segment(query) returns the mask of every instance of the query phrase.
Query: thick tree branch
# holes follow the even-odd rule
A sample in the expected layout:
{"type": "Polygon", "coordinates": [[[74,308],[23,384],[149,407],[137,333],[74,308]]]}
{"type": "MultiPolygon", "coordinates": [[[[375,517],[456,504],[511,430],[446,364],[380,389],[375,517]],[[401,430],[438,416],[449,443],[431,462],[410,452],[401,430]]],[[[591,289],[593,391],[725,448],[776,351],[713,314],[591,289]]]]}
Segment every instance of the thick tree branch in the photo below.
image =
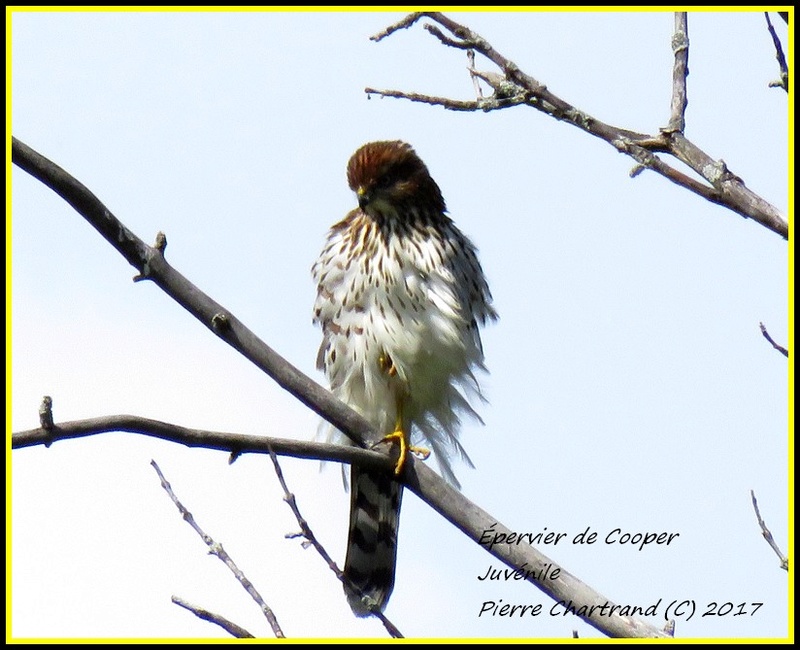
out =
{"type": "Polygon", "coordinates": [[[137,416],[127,415],[114,415],[53,424],[50,428],[39,428],[17,432],[12,434],[12,449],[41,445],[48,446],[57,441],[115,432],[124,432],[140,434],[184,445],[188,447],[212,449],[230,452],[233,458],[246,453],[268,453],[272,448],[276,454],[305,459],[312,459],[351,463],[367,467],[390,469],[394,467],[395,460],[383,453],[344,445],[287,439],[227,432],[219,432],[190,428],[137,416]]]}
{"type": "Polygon", "coordinates": [[[690,141],[681,133],[668,133],[669,153],[690,167],[708,181],[714,194],[710,200],[731,210],[745,217],[749,217],[788,240],[788,224],[779,210],[745,186],[744,181],[729,170],[723,159],[715,160],[690,141]]]}
{"type": "Polygon", "coordinates": [[[495,91],[494,98],[464,101],[395,90],[364,89],[367,94],[406,99],[460,111],[486,111],[525,105],[572,125],[611,144],[618,151],[633,157],[639,164],[660,174],[671,181],[746,218],[750,218],[787,240],[788,224],[784,215],[776,208],[746,187],[743,181],[729,171],[722,160],[715,160],[684,137],[686,98],[686,76],[688,72],[688,29],[685,16],[677,15],[673,46],[675,61],[673,68],[673,93],[670,122],[656,135],[644,134],[607,124],[588,114],[550,92],[545,85],[521,70],[515,63],[498,52],[480,35],[439,12],[415,12],[371,38],[377,42],[401,29],[409,28],[425,16],[446,29],[454,38],[447,37],[435,26],[425,25],[426,30],[434,35],[444,46],[472,50],[481,54],[500,69],[500,73],[478,73],[495,91]],[[687,165],[706,182],[697,181],[679,172],[654,156],[643,161],[642,150],[652,153],[662,152],[671,155],[687,165]]]}
{"type": "MultiPolygon", "coordinates": [[[[140,271],[142,277],[151,280],[217,335],[274,379],[280,385],[362,446],[382,438],[381,433],[373,429],[366,420],[298,370],[260,340],[231,313],[203,293],[169,265],[164,258],[163,247],[149,247],[120,223],[91,192],[62,169],[14,138],[12,144],[12,161],[61,195],[140,271]]],[[[491,530],[492,536],[511,535],[512,531],[468,499],[420,461],[409,455],[402,478],[407,486],[450,522],[508,566],[519,571],[530,581],[556,601],[571,601],[577,606],[587,606],[587,611],[579,616],[609,637],[662,637],[664,633],[643,621],[598,608],[591,611],[591,605],[612,607],[613,603],[562,568],[557,578],[550,580],[548,568],[557,567],[555,563],[530,545],[481,542],[485,532],[491,530]]],[[[52,430],[40,430],[37,434],[41,445],[60,428],[55,425],[52,430]]],[[[230,451],[243,452],[241,447],[230,451]]]]}

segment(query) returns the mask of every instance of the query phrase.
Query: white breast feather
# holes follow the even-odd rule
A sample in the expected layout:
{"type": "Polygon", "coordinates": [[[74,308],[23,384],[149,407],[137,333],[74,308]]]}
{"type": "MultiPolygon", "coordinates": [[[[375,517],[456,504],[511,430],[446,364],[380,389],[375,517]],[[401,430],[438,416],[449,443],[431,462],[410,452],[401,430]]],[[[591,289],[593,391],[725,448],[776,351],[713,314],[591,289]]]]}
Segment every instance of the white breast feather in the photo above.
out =
{"type": "MultiPolygon", "coordinates": [[[[484,370],[483,355],[475,322],[495,318],[494,310],[487,304],[488,290],[482,278],[477,293],[468,286],[459,292],[458,281],[478,265],[471,244],[444,247],[449,258],[444,260],[430,238],[416,237],[416,246],[422,254],[417,260],[406,251],[396,233],[391,235],[388,244],[380,237],[373,255],[358,259],[371,266],[369,275],[354,260],[348,264],[346,249],[348,243],[341,231],[333,231],[312,274],[320,289],[315,305],[315,321],[323,325],[324,337],[320,361],[327,374],[334,393],[387,435],[395,429],[397,396],[405,394],[403,420],[410,425],[413,443],[432,447],[445,478],[457,485],[449,460],[456,453],[472,465],[457,438],[462,413],[479,419],[467,399],[483,399],[473,369],[484,370]],[[380,357],[388,354],[397,372],[393,377],[380,367],[380,357]]],[[[343,442],[347,439],[330,426],[327,438],[343,442]]],[[[447,230],[449,236],[464,238],[452,223],[447,230]]]]}

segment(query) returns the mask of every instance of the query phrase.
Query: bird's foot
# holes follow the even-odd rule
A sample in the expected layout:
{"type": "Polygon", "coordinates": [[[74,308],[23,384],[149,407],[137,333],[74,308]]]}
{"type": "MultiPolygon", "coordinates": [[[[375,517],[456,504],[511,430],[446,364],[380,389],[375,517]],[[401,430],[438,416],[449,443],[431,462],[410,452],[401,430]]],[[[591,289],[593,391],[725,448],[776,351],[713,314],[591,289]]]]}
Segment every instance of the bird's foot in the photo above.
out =
{"type": "Polygon", "coordinates": [[[400,453],[394,471],[395,476],[399,476],[402,472],[408,451],[412,453],[422,460],[426,460],[430,455],[431,451],[426,448],[409,445],[409,441],[405,432],[399,429],[394,432],[384,437],[380,442],[395,442],[399,443],[400,449],[400,453]]]}

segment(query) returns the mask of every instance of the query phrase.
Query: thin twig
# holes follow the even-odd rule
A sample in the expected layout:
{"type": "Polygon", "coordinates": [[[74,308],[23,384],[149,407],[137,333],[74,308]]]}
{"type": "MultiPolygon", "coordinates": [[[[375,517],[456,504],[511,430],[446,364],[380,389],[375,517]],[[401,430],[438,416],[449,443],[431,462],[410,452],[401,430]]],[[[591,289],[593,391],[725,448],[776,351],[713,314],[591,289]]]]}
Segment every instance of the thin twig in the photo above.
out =
{"type": "Polygon", "coordinates": [[[51,431],[54,426],[54,418],[52,408],[53,403],[51,396],[44,396],[39,408],[39,420],[41,429],[45,431],[51,431]]]}
{"type": "Polygon", "coordinates": [[[425,24],[424,29],[433,35],[444,45],[458,49],[471,49],[479,43],[468,38],[465,39],[461,38],[457,40],[451,39],[435,26],[430,24],[425,24]]]}
{"type": "MultiPolygon", "coordinates": [[[[318,540],[305,519],[301,514],[294,494],[289,491],[276,455],[270,448],[270,454],[277,477],[284,492],[284,500],[289,506],[295,516],[301,530],[300,536],[304,538],[308,544],[312,545],[327,564],[331,570],[342,583],[347,583],[348,587],[360,594],[360,590],[353,584],[338,566],[318,540]]],[[[370,611],[372,615],[379,619],[393,638],[404,638],[398,628],[376,607],[372,607],[370,611]]]]}
{"type": "Polygon", "coordinates": [[[377,42],[397,31],[401,29],[406,29],[410,27],[420,18],[426,15],[429,12],[415,12],[409,14],[401,20],[388,27],[382,31],[372,36],[370,40],[377,42]]]}
{"type": "Polygon", "coordinates": [[[170,484],[165,478],[157,463],[153,460],[151,464],[158,475],[162,486],[178,509],[185,520],[201,538],[208,547],[211,554],[219,558],[231,571],[243,587],[255,601],[268,621],[276,638],[285,638],[283,633],[273,612],[263,599],[252,583],[238,567],[220,544],[216,542],[200,528],[190,511],[182,504],[173,491],[170,484]]]}
{"type": "Polygon", "coordinates": [[[195,614],[197,617],[215,624],[221,627],[235,638],[256,638],[251,633],[244,628],[222,616],[190,603],[179,597],[173,596],[171,599],[173,603],[195,614]]]}
{"type": "Polygon", "coordinates": [[[756,497],[753,490],[751,490],[751,496],[752,504],[756,514],[757,520],[762,532],[762,535],[778,557],[780,561],[780,567],[788,572],[789,560],[780,549],[774,539],[771,532],[767,527],[761,516],[756,497]]]}
{"type": "Polygon", "coordinates": [[[769,84],[770,87],[782,87],[788,94],[789,88],[789,78],[787,61],[786,61],[780,40],[777,35],[771,22],[768,12],[764,12],[769,32],[771,36],[776,52],[776,58],[778,62],[780,71],[780,80],[769,84]]]}
{"type": "Polygon", "coordinates": [[[369,87],[364,90],[369,95],[378,95],[385,97],[406,99],[415,102],[441,106],[448,110],[467,112],[482,111],[487,112],[525,103],[525,97],[505,98],[498,99],[482,97],[475,101],[453,99],[416,93],[408,93],[403,91],[374,89],[369,87]]]}
{"type": "Polygon", "coordinates": [[[772,346],[775,349],[781,353],[788,358],[789,354],[788,349],[780,345],[774,341],[762,321],[761,323],[760,321],[759,326],[763,336],[772,346]]]}
{"type": "Polygon", "coordinates": [[[484,97],[480,83],[475,72],[475,55],[474,50],[470,49],[467,52],[468,66],[473,84],[477,101],[481,100],[484,97]]]}
{"type": "Polygon", "coordinates": [[[712,202],[722,204],[722,197],[717,190],[687,175],[671,166],[649,150],[639,145],[624,141],[616,143],[618,149],[634,158],[640,167],[636,168],[631,172],[632,176],[637,175],[644,168],[649,169],[658,173],[668,180],[712,202]]]}
{"type": "Polygon", "coordinates": [[[688,63],[689,47],[687,12],[675,12],[675,22],[672,40],[672,48],[674,56],[671,114],[667,130],[683,132],[685,128],[685,112],[688,104],[687,93],[687,77],[689,73],[688,63]]]}

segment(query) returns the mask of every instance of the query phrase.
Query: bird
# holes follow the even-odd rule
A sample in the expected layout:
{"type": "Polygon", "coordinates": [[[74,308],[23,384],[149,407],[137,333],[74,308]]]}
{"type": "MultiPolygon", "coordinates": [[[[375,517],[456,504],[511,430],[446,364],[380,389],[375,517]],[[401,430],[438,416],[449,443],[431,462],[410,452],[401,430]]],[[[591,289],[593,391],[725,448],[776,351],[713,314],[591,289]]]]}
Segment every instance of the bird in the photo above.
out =
{"type": "MultiPolygon", "coordinates": [[[[332,393],[351,407],[401,448],[394,471],[351,467],[349,533],[344,570],[344,590],[350,607],[358,617],[384,610],[394,586],[398,527],[403,488],[401,479],[408,452],[424,458],[432,451],[444,478],[459,488],[451,463],[455,456],[473,466],[458,437],[462,416],[470,416],[482,422],[472,404],[484,400],[475,372],[485,370],[479,327],[498,318],[474,244],[460,231],[448,215],[441,190],[412,146],[400,140],[368,142],[356,150],[347,164],[347,181],[359,204],[331,228],[311,273],[317,289],[312,320],[323,330],[316,366],[326,374],[332,393]]],[[[332,441],[349,444],[341,433],[330,425],[327,438],[332,441]]]]}

